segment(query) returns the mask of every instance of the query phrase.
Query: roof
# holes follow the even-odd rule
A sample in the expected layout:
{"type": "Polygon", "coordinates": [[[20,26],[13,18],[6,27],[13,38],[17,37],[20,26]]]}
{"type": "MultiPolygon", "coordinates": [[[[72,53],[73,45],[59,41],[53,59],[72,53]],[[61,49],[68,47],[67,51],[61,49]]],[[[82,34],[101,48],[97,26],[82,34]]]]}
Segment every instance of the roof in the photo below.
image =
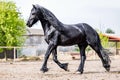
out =
{"type": "Polygon", "coordinates": [[[110,39],[109,40],[109,41],[118,42],[120,42],[120,37],[114,34],[102,34],[110,39]]]}
{"type": "Polygon", "coordinates": [[[33,35],[38,35],[43,36],[44,34],[43,30],[41,29],[39,29],[27,28],[27,33],[25,34],[30,36],[33,35]]]}

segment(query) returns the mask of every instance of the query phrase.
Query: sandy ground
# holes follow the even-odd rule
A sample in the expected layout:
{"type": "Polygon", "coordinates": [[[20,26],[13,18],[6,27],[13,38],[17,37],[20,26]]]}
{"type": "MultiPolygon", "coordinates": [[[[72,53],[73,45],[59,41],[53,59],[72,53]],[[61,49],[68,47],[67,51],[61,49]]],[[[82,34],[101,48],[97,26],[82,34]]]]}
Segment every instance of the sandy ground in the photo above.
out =
{"type": "Polygon", "coordinates": [[[49,71],[45,73],[40,72],[40,68],[42,65],[43,61],[41,61],[43,60],[39,61],[29,62],[31,61],[23,62],[0,62],[0,80],[120,80],[120,59],[112,59],[111,67],[111,71],[110,72],[106,72],[104,68],[103,68],[100,60],[87,60],[85,64],[85,66],[84,73],[82,75],[77,73],[76,72],[77,69],[79,65],[79,60],[62,60],[60,61],[64,63],[68,62],[69,64],[69,72],[65,71],[61,69],[51,60],[48,61],[48,65],[49,71]]]}

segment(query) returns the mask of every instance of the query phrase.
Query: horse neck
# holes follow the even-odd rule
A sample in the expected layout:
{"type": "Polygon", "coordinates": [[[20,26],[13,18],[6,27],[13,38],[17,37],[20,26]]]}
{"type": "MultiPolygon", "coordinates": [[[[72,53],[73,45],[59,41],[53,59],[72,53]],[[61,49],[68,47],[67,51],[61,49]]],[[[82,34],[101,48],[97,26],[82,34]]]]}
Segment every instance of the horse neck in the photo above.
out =
{"type": "Polygon", "coordinates": [[[49,22],[54,28],[60,32],[64,32],[66,29],[65,24],[64,24],[61,22],[55,17],[53,20],[49,20],[49,22]]]}
{"type": "Polygon", "coordinates": [[[46,35],[49,30],[51,25],[49,24],[50,23],[44,20],[40,20],[44,33],[46,35]]]}
{"type": "Polygon", "coordinates": [[[66,30],[65,24],[64,24],[58,20],[56,16],[50,11],[46,9],[44,9],[46,12],[47,13],[43,15],[46,15],[44,16],[49,23],[57,30],[61,32],[64,32],[62,31],[66,30]],[[48,15],[48,13],[49,13],[49,14],[48,15]]]}

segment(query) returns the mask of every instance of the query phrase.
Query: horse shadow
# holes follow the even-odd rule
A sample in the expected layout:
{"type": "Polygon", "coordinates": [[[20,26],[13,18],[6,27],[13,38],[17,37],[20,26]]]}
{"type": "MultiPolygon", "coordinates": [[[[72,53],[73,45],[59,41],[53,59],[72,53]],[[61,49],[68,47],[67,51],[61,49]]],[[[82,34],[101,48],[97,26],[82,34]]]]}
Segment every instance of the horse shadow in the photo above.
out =
{"type": "MultiPolygon", "coordinates": [[[[82,74],[90,74],[103,73],[107,73],[107,71],[102,72],[104,71],[100,72],[101,71],[88,71],[90,72],[85,72],[82,74]]],[[[116,74],[120,74],[120,71],[109,71],[108,73],[116,74]]]]}

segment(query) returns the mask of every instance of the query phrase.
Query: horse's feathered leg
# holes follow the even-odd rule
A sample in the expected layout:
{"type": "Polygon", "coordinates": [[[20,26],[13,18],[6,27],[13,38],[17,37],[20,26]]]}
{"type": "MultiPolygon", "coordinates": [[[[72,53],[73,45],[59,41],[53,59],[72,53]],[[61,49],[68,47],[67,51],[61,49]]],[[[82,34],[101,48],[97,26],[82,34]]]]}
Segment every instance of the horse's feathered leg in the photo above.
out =
{"type": "Polygon", "coordinates": [[[48,59],[52,51],[55,47],[55,46],[52,41],[50,44],[49,42],[49,45],[44,58],[44,62],[42,66],[41,71],[46,72],[48,71],[47,64],[48,59]]]}
{"type": "Polygon", "coordinates": [[[84,65],[86,58],[85,50],[88,44],[86,43],[83,45],[78,45],[80,50],[80,52],[81,62],[77,71],[81,73],[82,74],[84,70],[84,65]]]}
{"type": "Polygon", "coordinates": [[[68,63],[60,63],[57,58],[57,52],[56,47],[52,52],[53,55],[53,59],[55,63],[57,63],[58,66],[66,71],[68,71],[68,63]]]}

